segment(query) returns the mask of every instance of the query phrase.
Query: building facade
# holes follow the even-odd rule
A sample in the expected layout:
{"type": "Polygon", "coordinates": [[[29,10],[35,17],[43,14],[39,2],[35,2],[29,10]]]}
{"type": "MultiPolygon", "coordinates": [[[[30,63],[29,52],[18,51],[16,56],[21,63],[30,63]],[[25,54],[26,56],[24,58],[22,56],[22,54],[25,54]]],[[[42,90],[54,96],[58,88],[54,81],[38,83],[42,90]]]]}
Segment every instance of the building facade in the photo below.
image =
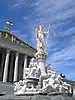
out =
{"type": "Polygon", "coordinates": [[[4,31],[0,30],[0,81],[4,82],[8,82],[13,83],[13,82],[18,81],[24,78],[25,73],[24,68],[28,67],[29,63],[31,58],[34,57],[35,52],[36,54],[36,49],[27,44],[23,41],[19,39],[19,38],[15,36],[11,33],[7,31],[4,31]]]}

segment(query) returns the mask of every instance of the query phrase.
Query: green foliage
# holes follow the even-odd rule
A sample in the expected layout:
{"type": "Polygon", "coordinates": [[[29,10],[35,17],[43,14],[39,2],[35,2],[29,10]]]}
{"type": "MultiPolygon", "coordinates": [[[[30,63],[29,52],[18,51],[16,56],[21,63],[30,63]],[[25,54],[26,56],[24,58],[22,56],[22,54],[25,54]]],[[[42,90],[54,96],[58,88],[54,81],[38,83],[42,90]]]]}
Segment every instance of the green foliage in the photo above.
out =
{"type": "Polygon", "coordinates": [[[46,51],[45,56],[48,56],[48,53],[46,51]]]}
{"type": "Polygon", "coordinates": [[[8,27],[5,28],[6,31],[10,31],[10,28],[8,27]]]}

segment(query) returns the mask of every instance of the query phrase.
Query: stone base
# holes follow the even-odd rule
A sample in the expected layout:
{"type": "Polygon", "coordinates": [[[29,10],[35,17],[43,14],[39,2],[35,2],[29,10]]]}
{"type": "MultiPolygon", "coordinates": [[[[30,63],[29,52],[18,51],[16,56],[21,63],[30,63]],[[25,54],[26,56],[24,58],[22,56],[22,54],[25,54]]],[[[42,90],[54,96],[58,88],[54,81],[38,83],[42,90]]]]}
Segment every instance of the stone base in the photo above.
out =
{"type": "Polygon", "coordinates": [[[16,95],[19,96],[30,96],[35,95],[39,95],[39,92],[26,92],[23,94],[16,95]]]}
{"type": "Polygon", "coordinates": [[[65,95],[67,96],[62,95],[58,94],[60,95],[54,95],[56,96],[50,95],[52,96],[46,95],[40,95],[26,96],[22,96],[8,95],[0,96],[0,100],[75,100],[75,96],[69,97],[71,96],[65,95]]]}
{"type": "Polygon", "coordinates": [[[52,96],[61,95],[68,96],[68,93],[63,93],[62,91],[62,93],[58,91],[56,92],[52,92],[48,93],[48,96],[52,96]]]}

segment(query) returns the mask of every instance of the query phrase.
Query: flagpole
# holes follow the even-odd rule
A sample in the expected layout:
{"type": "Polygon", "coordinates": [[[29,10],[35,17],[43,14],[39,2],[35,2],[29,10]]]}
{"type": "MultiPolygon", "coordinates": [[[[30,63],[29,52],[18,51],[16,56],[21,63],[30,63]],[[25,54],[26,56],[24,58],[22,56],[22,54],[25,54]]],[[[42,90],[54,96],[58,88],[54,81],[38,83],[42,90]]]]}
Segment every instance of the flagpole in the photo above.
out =
{"type": "Polygon", "coordinates": [[[5,23],[6,25],[5,30],[10,31],[11,27],[12,25],[13,27],[13,23],[9,21],[6,21],[5,23]]]}

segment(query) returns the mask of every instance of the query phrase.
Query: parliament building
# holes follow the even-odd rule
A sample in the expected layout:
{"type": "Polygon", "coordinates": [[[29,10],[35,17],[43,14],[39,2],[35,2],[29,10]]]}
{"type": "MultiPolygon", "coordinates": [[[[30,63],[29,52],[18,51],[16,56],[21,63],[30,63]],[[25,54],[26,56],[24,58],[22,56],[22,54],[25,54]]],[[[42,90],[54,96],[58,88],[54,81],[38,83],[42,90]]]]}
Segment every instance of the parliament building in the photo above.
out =
{"type": "MultiPolygon", "coordinates": [[[[25,70],[23,70],[27,67],[28,67],[30,60],[30,59],[34,57],[34,55],[37,51],[37,50],[23,41],[17,37],[15,36],[9,31],[3,30],[5,31],[1,30],[0,31],[0,95],[5,94],[12,94],[14,91],[14,84],[12,84],[16,81],[23,80],[25,76],[25,70]]],[[[67,80],[65,81],[67,81],[73,85],[74,89],[73,92],[74,90],[74,95],[75,93],[75,82],[67,80]]]]}
{"type": "MultiPolygon", "coordinates": [[[[24,70],[27,66],[28,68],[29,63],[31,58],[34,57],[34,53],[35,54],[37,50],[26,43],[17,37],[12,34],[11,32],[4,30],[5,31],[1,30],[0,29],[0,90],[1,90],[0,93],[3,89],[3,88],[6,84],[8,88],[10,86],[11,87],[12,87],[14,82],[17,81],[21,80],[23,79],[25,74],[24,72],[25,72],[24,70]],[[2,88],[2,90],[1,89],[2,88]]],[[[8,89],[7,87],[7,90],[5,86],[3,93],[4,92],[8,90],[8,89]]]]}

